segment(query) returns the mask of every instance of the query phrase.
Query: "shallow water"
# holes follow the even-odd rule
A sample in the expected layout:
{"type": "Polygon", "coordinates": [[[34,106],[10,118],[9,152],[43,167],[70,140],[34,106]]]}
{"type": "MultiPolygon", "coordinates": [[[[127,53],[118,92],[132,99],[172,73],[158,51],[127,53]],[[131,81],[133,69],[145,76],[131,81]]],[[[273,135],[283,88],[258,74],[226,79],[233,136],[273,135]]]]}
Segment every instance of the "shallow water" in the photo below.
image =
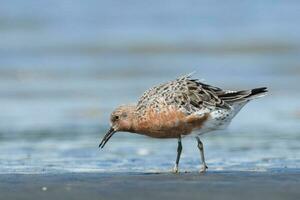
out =
{"type": "MultiPolygon", "coordinates": [[[[173,1],[171,5],[163,1],[153,1],[151,6],[142,1],[114,2],[90,1],[86,3],[79,1],[50,1],[38,4],[32,0],[24,2],[10,1],[2,2],[0,9],[0,37],[5,39],[0,40],[0,173],[102,172],[155,171],[166,171],[172,168],[176,155],[176,140],[160,140],[127,133],[116,134],[102,151],[96,148],[108,128],[109,114],[116,105],[135,102],[142,92],[153,85],[169,80],[181,75],[196,71],[194,77],[205,79],[208,83],[230,89],[245,89],[268,85],[270,92],[268,96],[251,102],[237,116],[226,131],[204,135],[203,139],[208,167],[212,170],[266,170],[274,168],[300,168],[300,162],[300,42],[299,11],[300,5],[298,1],[281,2],[265,1],[251,1],[247,3],[238,1],[221,2],[189,1],[173,1]]],[[[198,170],[200,157],[195,142],[192,138],[185,138],[183,142],[183,152],[180,165],[182,170],[193,171],[198,170]]]]}

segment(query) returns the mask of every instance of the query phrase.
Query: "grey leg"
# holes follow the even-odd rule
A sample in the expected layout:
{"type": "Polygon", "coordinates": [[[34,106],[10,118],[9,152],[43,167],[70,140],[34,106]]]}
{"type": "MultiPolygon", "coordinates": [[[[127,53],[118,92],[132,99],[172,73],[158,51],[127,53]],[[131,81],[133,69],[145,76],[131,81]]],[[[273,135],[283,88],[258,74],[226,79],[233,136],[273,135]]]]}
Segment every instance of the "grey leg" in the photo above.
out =
{"type": "Polygon", "coordinates": [[[179,172],[178,167],[179,162],[182,150],[181,136],[179,136],[178,140],[177,155],[176,161],[175,165],[173,169],[173,173],[177,173],[179,172]]]}
{"type": "Polygon", "coordinates": [[[205,161],[204,153],[204,149],[203,144],[198,136],[196,137],[198,144],[198,146],[197,144],[199,151],[200,149],[200,153],[203,167],[202,168],[200,171],[200,173],[205,173],[207,168],[208,168],[205,161]]]}

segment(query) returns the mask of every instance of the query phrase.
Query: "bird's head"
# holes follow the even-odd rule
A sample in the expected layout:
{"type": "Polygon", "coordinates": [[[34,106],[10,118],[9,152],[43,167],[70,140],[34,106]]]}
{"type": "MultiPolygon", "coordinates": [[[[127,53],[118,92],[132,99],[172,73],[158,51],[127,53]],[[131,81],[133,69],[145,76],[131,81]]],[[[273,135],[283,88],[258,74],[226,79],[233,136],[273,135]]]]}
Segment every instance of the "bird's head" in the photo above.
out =
{"type": "Polygon", "coordinates": [[[124,131],[124,132],[132,130],[134,114],[135,112],[135,106],[130,105],[126,105],[124,106],[120,106],[115,109],[111,114],[110,119],[111,126],[107,133],[106,133],[104,137],[99,145],[100,148],[103,148],[107,142],[112,136],[115,133],[119,131],[124,131]]]}

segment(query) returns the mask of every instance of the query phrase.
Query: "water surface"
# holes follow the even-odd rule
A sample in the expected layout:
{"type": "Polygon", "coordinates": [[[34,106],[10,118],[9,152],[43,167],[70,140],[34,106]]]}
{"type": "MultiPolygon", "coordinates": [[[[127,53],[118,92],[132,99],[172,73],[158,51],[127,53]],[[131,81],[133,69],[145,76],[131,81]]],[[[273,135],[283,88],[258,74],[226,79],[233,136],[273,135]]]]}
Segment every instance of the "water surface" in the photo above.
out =
{"type": "MultiPolygon", "coordinates": [[[[261,171],[277,168],[300,168],[300,162],[300,92],[300,41],[299,12],[300,5],[299,1],[284,1],[280,2],[266,1],[251,1],[247,2],[233,1],[219,2],[203,1],[153,1],[149,3],[142,1],[78,1],[56,0],[40,2],[29,0],[25,2],[11,1],[1,2],[0,13],[0,93],[0,173],[126,172],[136,172],[169,171],[173,165],[176,155],[177,140],[160,140],[127,133],[116,134],[102,151],[97,148],[99,143],[109,126],[109,113],[119,104],[134,103],[147,88],[185,74],[196,71],[195,78],[205,79],[207,83],[230,89],[245,89],[263,86],[269,87],[270,92],[267,97],[251,102],[237,116],[228,130],[203,136],[207,162],[210,170],[257,170],[261,171]]],[[[200,158],[196,143],[191,137],[183,140],[183,152],[180,165],[182,170],[194,171],[200,168],[200,158]]]]}

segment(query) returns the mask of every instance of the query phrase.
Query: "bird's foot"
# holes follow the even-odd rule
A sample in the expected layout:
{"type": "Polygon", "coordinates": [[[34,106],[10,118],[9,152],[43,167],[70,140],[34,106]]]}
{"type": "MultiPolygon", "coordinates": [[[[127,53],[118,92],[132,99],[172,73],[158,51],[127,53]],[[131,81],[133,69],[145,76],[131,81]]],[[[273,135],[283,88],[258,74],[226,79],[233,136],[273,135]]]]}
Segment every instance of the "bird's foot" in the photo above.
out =
{"type": "Polygon", "coordinates": [[[177,174],[179,173],[179,169],[177,165],[176,164],[172,170],[172,173],[177,174]]]}
{"type": "Polygon", "coordinates": [[[206,173],[206,171],[208,168],[206,164],[205,163],[201,169],[200,169],[199,173],[202,174],[206,173]]]}

